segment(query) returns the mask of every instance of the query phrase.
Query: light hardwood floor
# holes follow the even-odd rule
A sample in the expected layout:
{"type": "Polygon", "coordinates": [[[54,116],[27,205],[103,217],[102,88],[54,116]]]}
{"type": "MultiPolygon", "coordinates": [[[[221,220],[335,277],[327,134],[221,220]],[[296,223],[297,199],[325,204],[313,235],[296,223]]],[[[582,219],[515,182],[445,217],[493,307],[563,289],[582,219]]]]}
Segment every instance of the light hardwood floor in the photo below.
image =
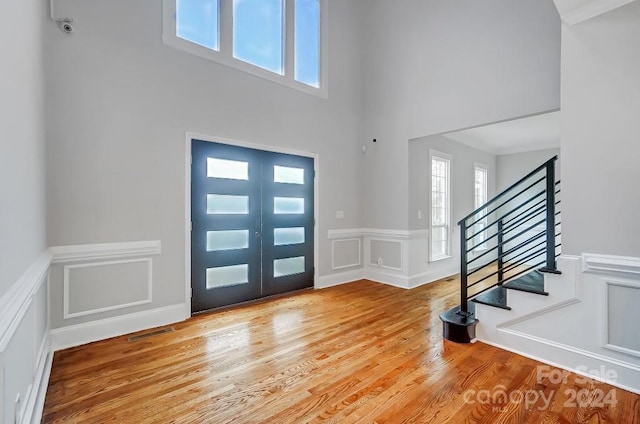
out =
{"type": "Polygon", "coordinates": [[[640,423],[640,396],[570,374],[563,380],[540,363],[481,343],[463,346],[443,341],[439,314],[456,304],[458,281],[443,281],[407,291],[365,280],[323,290],[301,292],[289,296],[202,315],[173,326],[176,331],[132,342],[120,337],[55,353],[43,421],[77,423],[317,423],[640,423]]]}

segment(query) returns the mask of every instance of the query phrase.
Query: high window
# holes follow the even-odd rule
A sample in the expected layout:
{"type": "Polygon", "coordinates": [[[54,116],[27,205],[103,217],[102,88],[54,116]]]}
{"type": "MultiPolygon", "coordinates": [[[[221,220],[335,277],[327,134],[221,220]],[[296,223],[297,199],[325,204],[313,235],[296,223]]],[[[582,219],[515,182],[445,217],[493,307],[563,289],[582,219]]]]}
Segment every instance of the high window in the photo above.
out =
{"type": "Polygon", "coordinates": [[[431,156],[431,224],[430,229],[431,239],[430,260],[433,261],[446,258],[450,256],[450,167],[451,161],[450,156],[432,151],[431,156]]]}
{"type": "MultiPolygon", "coordinates": [[[[478,209],[488,201],[488,172],[486,168],[480,165],[476,164],[474,168],[474,209],[478,209]]],[[[486,236],[487,216],[485,218],[486,210],[482,210],[476,214],[475,220],[477,220],[473,228],[474,234],[478,234],[474,238],[473,245],[478,247],[475,249],[486,249],[486,236]]]]}
{"type": "Polygon", "coordinates": [[[323,25],[326,0],[164,0],[164,24],[163,39],[165,44],[276,82],[318,95],[326,97],[326,71],[322,64],[325,48],[323,25]]]}

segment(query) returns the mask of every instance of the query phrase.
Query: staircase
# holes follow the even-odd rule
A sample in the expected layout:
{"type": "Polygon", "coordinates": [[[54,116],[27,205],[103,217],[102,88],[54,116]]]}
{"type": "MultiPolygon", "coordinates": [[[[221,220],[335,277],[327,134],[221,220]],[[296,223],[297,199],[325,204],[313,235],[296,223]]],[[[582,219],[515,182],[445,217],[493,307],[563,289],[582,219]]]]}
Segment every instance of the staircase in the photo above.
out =
{"type": "Polygon", "coordinates": [[[511,310],[508,300],[510,291],[526,292],[546,297],[544,273],[560,274],[556,262],[560,250],[560,182],[556,181],[555,168],[558,157],[554,156],[486,203],[459,221],[461,258],[460,267],[460,305],[440,315],[443,325],[444,339],[460,343],[470,343],[476,336],[476,327],[480,321],[476,318],[476,303],[505,310],[511,310]]]}

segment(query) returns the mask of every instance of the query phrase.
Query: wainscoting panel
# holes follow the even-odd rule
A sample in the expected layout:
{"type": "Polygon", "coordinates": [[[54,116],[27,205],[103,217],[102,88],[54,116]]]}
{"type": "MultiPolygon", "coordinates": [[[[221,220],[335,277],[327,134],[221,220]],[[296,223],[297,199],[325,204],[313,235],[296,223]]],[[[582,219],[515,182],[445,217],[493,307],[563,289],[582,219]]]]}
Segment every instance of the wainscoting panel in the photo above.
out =
{"type": "Polygon", "coordinates": [[[396,271],[403,271],[403,244],[401,241],[376,239],[371,238],[370,241],[370,252],[369,261],[370,265],[377,266],[381,268],[390,269],[396,271]]]}
{"type": "Polygon", "coordinates": [[[40,422],[40,416],[46,391],[52,356],[50,352],[47,303],[48,291],[46,282],[51,259],[51,254],[47,248],[0,300],[0,423],[23,423],[40,422]]]}
{"type": "Polygon", "coordinates": [[[64,319],[88,315],[145,304],[152,302],[152,258],[147,258],[125,260],[83,263],[64,266],[64,287],[64,319]]]}
{"type": "Polygon", "coordinates": [[[581,373],[590,373],[608,383],[640,394],[640,353],[637,327],[640,316],[637,311],[637,305],[640,300],[640,258],[619,257],[607,255],[586,254],[581,257],[562,255],[558,258],[559,275],[545,274],[545,289],[549,295],[543,296],[517,291],[509,292],[510,311],[479,305],[475,308],[478,321],[477,336],[479,340],[528,356],[549,364],[581,373]]]}
{"type": "Polygon", "coordinates": [[[329,230],[327,236],[332,242],[332,264],[333,270],[338,270],[343,272],[320,276],[316,288],[327,287],[363,278],[390,285],[407,289],[432,282],[457,272],[457,263],[453,258],[448,261],[439,261],[436,265],[428,263],[428,230],[400,230],[388,229],[356,228],[350,229],[329,230]]]}
{"type": "Polygon", "coordinates": [[[361,247],[362,242],[360,238],[349,238],[351,239],[332,240],[332,270],[339,270],[347,268],[360,267],[362,262],[361,259],[362,254],[361,247]]]}
{"type": "Polygon", "coordinates": [[[638,323],[640,323],[640,310],[637,305],[640,305],[640,283],[633,283],[628,281],[614,280],[606,281],[607,288],[606,293],[607,323],[605,327],[606,333],[605,340],[606,348],[629,354],[635,356],[640,357],[640,338],[638,335],[638,323]]]}

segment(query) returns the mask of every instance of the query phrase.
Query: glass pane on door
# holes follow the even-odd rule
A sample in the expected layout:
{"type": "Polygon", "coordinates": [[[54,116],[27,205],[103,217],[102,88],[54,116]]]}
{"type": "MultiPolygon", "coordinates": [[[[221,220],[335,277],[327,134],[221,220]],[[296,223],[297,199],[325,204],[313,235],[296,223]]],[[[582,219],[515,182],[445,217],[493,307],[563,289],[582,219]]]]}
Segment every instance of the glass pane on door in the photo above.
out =
{"type": "Polygon", "coordinates": [[[305,270],[305,260],[304,256],[300,256],[302,257],[297,257],[281,259],[274,260],[274,277],[281,277],[296,274],[303,273],[305,270]]]}
{"type": "Polygon", "coordinates": [[[248,264],[239,265],[211,268],[207,269],[206,281],[207,289],[217,288],[248,283],[248,264]]]}

